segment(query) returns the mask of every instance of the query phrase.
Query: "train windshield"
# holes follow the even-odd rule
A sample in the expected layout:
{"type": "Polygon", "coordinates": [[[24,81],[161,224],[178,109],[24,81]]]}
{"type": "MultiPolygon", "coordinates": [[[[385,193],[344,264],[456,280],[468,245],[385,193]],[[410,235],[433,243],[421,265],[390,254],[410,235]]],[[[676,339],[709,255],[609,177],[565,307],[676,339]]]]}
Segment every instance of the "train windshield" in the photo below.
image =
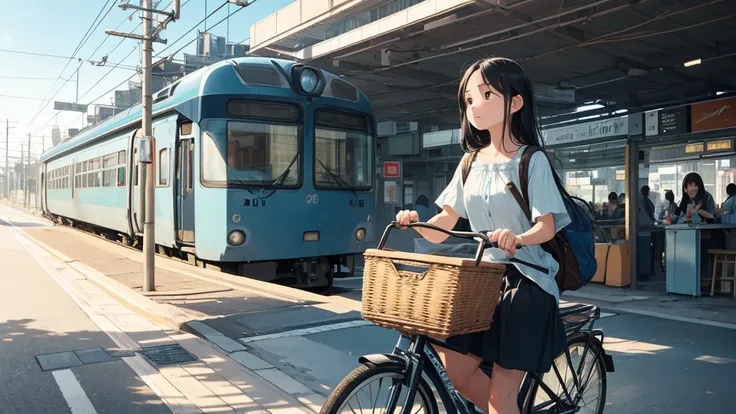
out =
{"type": "Polygon", "coordinates": [[[320,188],[358,190],[366,190],[372,188],[373,150],[374,138],[370,130],[367,117],[356,114],[339,112],[325,109],[318,109],[315,114],[315,187],[320,188]]]}
{"type": "Polygon", "coordinates": [[[295,125],[286,125],[229,121],[227,125],[227,150],[228,182],[255,185],[269,185],[278,179],[280,185],[286,187],[298,185],[299,180],[299,174],[301,170],[299,160],[299,128],[295,125]]]}

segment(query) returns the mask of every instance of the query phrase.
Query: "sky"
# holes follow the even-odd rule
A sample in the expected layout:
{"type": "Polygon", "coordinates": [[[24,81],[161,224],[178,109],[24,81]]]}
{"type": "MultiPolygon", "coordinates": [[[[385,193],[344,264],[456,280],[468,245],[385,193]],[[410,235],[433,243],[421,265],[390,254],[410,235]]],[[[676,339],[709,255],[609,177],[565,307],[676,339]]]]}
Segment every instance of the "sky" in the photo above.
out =
{"type": "MultiPolygon", "coordinates": [[[[84,115],[77,112],[62,112],[54,118],[53,101],[74,102],[76,98],[76,71],[79,66],[79,104],[110,104],[115,92],[103,94],[134,74],[134,68],[140,64],[139,42],[133,39],[125,39],[106,35],[104,30],[141,33],[139,13],[129,9],[124,12],[119,6],[121,0],[78,0],[23,2],[15,0],[0,0],[0,119],[0,165],[5,166],[5,142],[6,120],[10,120],[9,147],[10,164],[21,155],[21,144],[27,148],[28,133],[32,134],[32,157],[40,155],[44,143],[47,150],[51,145],[51,127],[56,124],[63,130],[69,128],[81,128],[84,115]],[[89,29],[94,29],[73,60],[69,59],[89,29]],[[108,54],[107,65],[100,67],[92,65],[89,61],[99,61],[108,54]],[[13,53],[12,51],[59,56],[53,57],[13,53]],[[77,58],[83,59],[80,67],[77,58]],[[112,69],[119,62],[118,68],[112,69]]],[[[225,36],[233,43],[248,42],[250,26],[293,2],[295,0],[258,0],[229,18],[229,34],[226,21],[210,30],[212,26],[239,8],[228,4],[206,20],[207,29],[214,35],[225,36]]],[[[205,23],[198,24],[205,16],[224,4],[226,0],[181,0],[182,7],[180,19],[170,23],[161,35],[169,44],[154,43],[154,57],[163,50],[164,56],[175,51],[197,37],[197,31],[205,31],[205,23]]],[[[181,60],[183,53],[195,54],[196,45],[195,41],[174,57],[181,60]]],[[[172,0],[161,0],[160,9],[169,4],[172,0]]],[[[139,76],[135,75],[130,81],[139,81],[139,76]]],[[[116,89],[127,89],[126,83],[116,89]]]]}

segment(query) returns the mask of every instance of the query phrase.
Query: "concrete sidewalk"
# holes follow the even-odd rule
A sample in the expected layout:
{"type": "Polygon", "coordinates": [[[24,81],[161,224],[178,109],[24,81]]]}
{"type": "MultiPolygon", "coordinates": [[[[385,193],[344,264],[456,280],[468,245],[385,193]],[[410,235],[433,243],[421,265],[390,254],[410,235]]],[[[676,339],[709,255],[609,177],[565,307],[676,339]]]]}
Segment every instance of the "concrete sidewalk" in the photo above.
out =
{"type": "Polygon", "coordinates": [[[666,294],[664,283],[652,284],[636,291],[626,288],[618,288],[592,283],[577,291],[563,293],[561,297],[564,300],[591,303],[611,312],[631,313],[667,319],[732,329],[736,329],[736,301],[729,296],[718,296],[714,297],[704,296],[697,298],[682,295],[666,294]]]}
{"type": "MultiPolygon", "coordinates": [[[[198,335],[215,345],[234,362],[252,372],[313,412],[319,411],[329,392],[325,393],[323,387],[317,387],[318,392],[298,381],[290,374],[257,356],[247,344],[247,338],[277,337],[283,332],[340,322],[342,327],[361,326],[366,324],[360,317],[360,303],[339,297],[329,297],[195,267],[184,263],[156,256],[156,292],[142,293],[142,256],[140,252],[67,227],[52,226],[45,219],[23,215],[14,219],[15,227],[44,250],[100,287],[103,291],[154,323],[198,335]]],[[[320,363],[328,365],[326,358],[320,363]]]]}

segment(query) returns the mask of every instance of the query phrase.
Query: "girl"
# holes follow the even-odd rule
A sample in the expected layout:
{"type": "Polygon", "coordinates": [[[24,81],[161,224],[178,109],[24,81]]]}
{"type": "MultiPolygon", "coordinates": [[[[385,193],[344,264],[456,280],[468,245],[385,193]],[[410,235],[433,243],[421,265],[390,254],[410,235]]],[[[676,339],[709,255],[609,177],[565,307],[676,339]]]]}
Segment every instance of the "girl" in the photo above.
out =
{"type": "Polygon", "coordinates": [[[711,194],[705,190],[703,181],[699,174],[691,172],[684,177],[682,184],[682,191],[683,195],[680,204],[676,210],[675,215],[678,223],[691,222],[695,223],[708,222],[713,222],[715,218],[715,203],[711,194]]]}
{"type": "MultiPolygon", "coordinates": [[[[501,248],[486,250],[485,259],[498,263],[507,263],[500,301],[495,309],[492,323],[488,331],[449,338],[447,342],[464,352],[460,353],[437,346],[438,352],[455,387],[479,408],[485,407],[493,414],[518,414],[517,396],[525,371],[542,374],[550,370],[553,361],[566,347],[566,337],[558,309],[559,291],[554,279],[559,267],[558,263],[538,245],[552,239],[570,220],[556,183],[556,177],[544,152],[533,154],[529,167],[529,202],[534,222],[530,223],[505,186],[511,179],[519,189],[519,163],[524,147],[530,145],[542,147],[531,82],[518,64],[506,58],[493,58],[477,62],[468,69],[461,81],[458,96],[462,128],[461,146],[466,153],[478,152],[466,181],[462,183],[462,167],[458,166],[450,183],[435,202],[443,209],[428,222],[448,230],[452,229],[460,218],[467,218],[473,231],[490,229],[489,238],[501,248]],[[549,269],[550,273],[546,274],[522,265],[510,263],[506,258],[514,256],[549,269]],[[491,379],[479,368],[483,362],[493,365],[491,379]]],[[[448,237],[443,233],[427,229],[414,228],[425,238],[434,243],[441,243],[448,237]]],[[[419,221],[416,211],[402,211],[397,214],[397,222],[404,224],[419,221]]]]}
{"type": "MultiPolygon", "coordinates": [[[[675,211],[674,219],[678,224],[687,223],[699,224],[701,223],[715,223],[715,203],[711,194],[705,190],[703,181],[700,175],[694,172],[686,174],[682,182],[682,191],[683,195],[680,204],[675,211]]],[[[706,230],[700,230],[700,258],[701,277],[706,277],[711,274],[711,262],[709,259],[708,250],[719,248],[723,240],[722,234],[720,234],[716,231],[706,230]]],[[[671,221],[665,221],[665,224],[670,224],[671,221]]]]}

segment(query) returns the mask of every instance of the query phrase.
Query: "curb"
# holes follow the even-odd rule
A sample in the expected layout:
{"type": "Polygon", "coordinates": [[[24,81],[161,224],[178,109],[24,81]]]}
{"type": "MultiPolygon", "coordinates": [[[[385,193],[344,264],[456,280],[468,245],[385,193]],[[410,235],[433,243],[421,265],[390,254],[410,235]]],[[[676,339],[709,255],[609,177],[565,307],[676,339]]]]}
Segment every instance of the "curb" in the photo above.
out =
{"type": "Polygon", "coordinates": [[[109,294],[131,309],[150,319],[154,320],[177,330],[182,330],[182,326],[187,323],[196,320],[195,316],[184,312],[172,305],[159,303],[137,293],[129,288],[91,267],[68,257],[62,253],[24,232],[20,232],[25,237],[54,256],[62,260],[67,265],[101,287],[109,294]]]}
{"type": "Polygon", "coordinates": [[[282,392],[292,396],[307,409],[315,413],[319,412],[326,399],[303,384],[289,377],[274,366],[249,353],[241,344],[199,321],[192,315],[185,313],[175,306],[156,302],[141,295],[97,270],[82,263],[77,262],[53,248],[31,236],[21,231],[23,237],[45,250],[53,256],[61,260],[68,266],[99,286],[107,293],[133,311],[149,319],[174,329],[200,337],[226,354],[230,360],[250,371],[282,392]]]}

